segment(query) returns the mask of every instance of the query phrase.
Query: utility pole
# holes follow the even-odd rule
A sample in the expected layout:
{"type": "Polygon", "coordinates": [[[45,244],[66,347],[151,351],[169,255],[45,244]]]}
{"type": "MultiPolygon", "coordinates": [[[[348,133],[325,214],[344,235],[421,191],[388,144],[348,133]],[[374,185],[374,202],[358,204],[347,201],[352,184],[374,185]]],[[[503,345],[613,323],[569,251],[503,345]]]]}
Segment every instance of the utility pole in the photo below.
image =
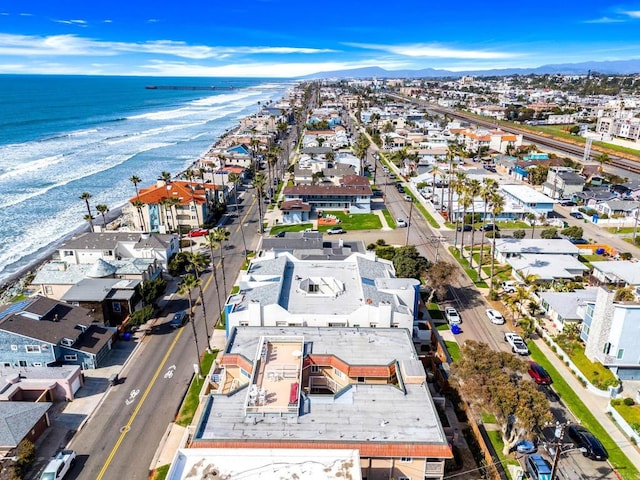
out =
{"type": "Polygon", "coordinates": [[[551,476],[551,480],[557,479],[557,471],[559,459],[562,452],[563,440],[565,430],[568,425],[560,422],[556,422],[554,433],[555,440],[554,445],[554,456],[552,466],[551,476]]]}
{"type": "Polygon", "coordinates": [[[405,246],[408,245],[410,231],[411,225],[412,213],[414,201],[412,197],[410,207],[409,216],[407,224],[407,233],[406,237],[405,246]]]}

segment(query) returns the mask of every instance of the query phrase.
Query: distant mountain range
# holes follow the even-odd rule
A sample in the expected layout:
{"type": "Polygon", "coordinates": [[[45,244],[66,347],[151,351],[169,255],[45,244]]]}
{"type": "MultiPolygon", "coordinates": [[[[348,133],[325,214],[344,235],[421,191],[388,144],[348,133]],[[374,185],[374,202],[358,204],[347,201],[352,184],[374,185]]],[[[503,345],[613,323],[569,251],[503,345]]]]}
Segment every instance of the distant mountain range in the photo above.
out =
{"type": "Polygon", "coordinates": [[[325,78],[429,78],[458,77],[466,75],[479,76],[498,76],[540,74],[551,74],[584,75],[590,71],[605,74],[620,74],[618,75],[640,73],[640,58],[620,61],[597,61],[569,64],[544,65],[536,68],[518,68],[483,70],[456,71],[428,68],[417,70],[388,70],[378,67],[368,67],[337,71],[321,72],[303,77],[304,79],[325,78]]]}

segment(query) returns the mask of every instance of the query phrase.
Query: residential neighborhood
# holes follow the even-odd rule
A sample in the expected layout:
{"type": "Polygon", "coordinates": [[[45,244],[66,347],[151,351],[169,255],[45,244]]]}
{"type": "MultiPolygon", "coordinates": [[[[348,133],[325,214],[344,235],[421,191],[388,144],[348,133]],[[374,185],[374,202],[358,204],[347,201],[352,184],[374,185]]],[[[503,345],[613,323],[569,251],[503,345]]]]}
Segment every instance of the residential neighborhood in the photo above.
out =
{"type": "MultiPolygon", "coordinates": [[[[8,457],[24,438],[41,448],[60,426],[48,413],[52,406],[75,399],[89,385],[97,386],[86,421],[115,399],[129,407],[160,378],[166,395],[176,394],[150,459],[148,471],[163,470],[166,479],[184,480],[223,467],[230,477],[279,463],[278,472],[297,474],[301,464],[342,465],[342,474],[367,480],[471,478],[482,467],[484,478],[524,478],[534,450],[522,453],[522,442],[532,443],[538,455],[564,472],[579,471],[582,478],[636,478],[640,457],[637,412],[640,395],[640,236],[640,174],[629,169],[626,178],[596,142],[637,142],[633,126],[640,109],[633,95],[622,102],[610,95],[579,95],[569,89],[571,78],[556,78],[557,90],[545,79],[505,77],[498,80],[465,76],[454,80],[370,79],[300,82],[279,101],[262,104],[178,176],[162,171],[153,182],[131,176],[131,197],[118,216],[70,236],[29,277],[21,294],[0,307],[0,373],[14,380],[0,394],[9,416],[21,414],[34,429],[15,429],[5,448],[8,457]],[[606,447],[606,463],[587,458],[575,442],[564,448],[551,424],[566,429],[580,423],[606,447]],[[535,144],[528,129],[551,125],[582,140],[580,155],[535,144]],[[50,376],[57,380],[38,394],[22,394],[50,376]],[[554,379],[540,383],[531,374],[531,361],[554,379]],[[118,364],[113,358],[123,348],[130,356],[118,364]],[[25,408],[17,402],[30,402],[41,407],[25,408]]],[[[113,461],[85,451],[87,472],[98,473],[113,461]]],[[[83,429],[67,440],[77,451],[98,440],[83,429]]]]}

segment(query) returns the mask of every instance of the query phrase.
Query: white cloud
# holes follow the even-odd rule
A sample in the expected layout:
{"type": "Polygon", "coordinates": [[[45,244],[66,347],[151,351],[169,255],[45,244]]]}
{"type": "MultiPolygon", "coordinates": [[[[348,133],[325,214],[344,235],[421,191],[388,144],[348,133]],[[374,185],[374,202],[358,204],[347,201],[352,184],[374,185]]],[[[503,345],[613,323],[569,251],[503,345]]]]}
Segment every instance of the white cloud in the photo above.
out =
{"type": "Polygon", "coordinates": [[[520,57],[519,53],[513,53],[483,50],[469,50],[446,47],[435,44],[386,45],[372,44],[347,43],[347,45],[365,49],[385,51],[393,54],[411,57],[444,58],[483,59],[499,59],[520,57]]]}
{"type": "Polygon", "coordinates": [[[105,23],[113,23],[112,20],[108,19],[106,19],[102,22],[105,23]]]}
{"type": "Polygon", "coordinates": [[[637,11],[624,11],[620,13],[622,13],[632,18],[636,18],[640,19],[640,10],[635,10],[637,11]]]}
{"type": "Polygon", "coordinates": [[[599,18],[585,21],[583,23],[599,24],[618,23],[620,23],[626,21],[620,18],[616,18],[606,17],[607,16],[599,18]]]}
{"type": "Polygon", "coordinates": [[[20,13],[19,16],[21,16],[30,17],[34,15],[30,13],[29,13],[20,13]]]}
{"type": "Polygon", "coordinates": [[[54,19],[53,22],[64,24],[75,25],[85,27],[87,26],[87,22],[84,20],[72,20],[74,19],[68,20],[58,20],[54,19]]]}
{"type": "MultiPolygon", "coordinates": [[[[248,46],[215,47],[203,45],[189,45],[184,42],[165,40],[152,41],[137,43],[99,41],[68,34],[43,37],[22,35],[0,34],[0,55],[11,55],[49,56],[53,55],[66,56],[85,56],[89,55],[108,56],[124,53],[139,53],[168,55],[195,60],[212,59],[224,59],[233,55],[244,54],[308,54],[332,52],[335,50],[298,47],[248,46]]],[[[80,20],[58,21],[62,23],[75,22],[84,22],[80,20]]]]}

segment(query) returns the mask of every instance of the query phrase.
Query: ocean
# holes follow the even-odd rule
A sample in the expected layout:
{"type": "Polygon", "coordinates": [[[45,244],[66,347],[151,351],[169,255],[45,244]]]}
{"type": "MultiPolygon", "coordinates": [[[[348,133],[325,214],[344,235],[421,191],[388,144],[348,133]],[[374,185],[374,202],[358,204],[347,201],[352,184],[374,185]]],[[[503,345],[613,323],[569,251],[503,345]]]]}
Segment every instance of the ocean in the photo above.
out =
{"type": "MultiPolygon", "coordinates": [[[[38,76],[0,75],[0,234],[0,284],[48,254],[53,245],[85,224],[86,204],[78,198],[84,191],[92,194],[90,205],[105,204],[112,210],[126,203],[136,192],[129,179],[134,174],[142,179],[141,187],[153,184],[163,170],[176,174],[189,166],[211,147],[224,132],[237,126],[240,119],[252,113],[269,100],[277,101],[294,84],[281,80],[234,78],[161,78],[77,76],[38,76]],[[147,90],[146,85],[234,86],[232,90],[147,90]]],[[[93,210],[98,222],[101,216],[93,210]]]]}

